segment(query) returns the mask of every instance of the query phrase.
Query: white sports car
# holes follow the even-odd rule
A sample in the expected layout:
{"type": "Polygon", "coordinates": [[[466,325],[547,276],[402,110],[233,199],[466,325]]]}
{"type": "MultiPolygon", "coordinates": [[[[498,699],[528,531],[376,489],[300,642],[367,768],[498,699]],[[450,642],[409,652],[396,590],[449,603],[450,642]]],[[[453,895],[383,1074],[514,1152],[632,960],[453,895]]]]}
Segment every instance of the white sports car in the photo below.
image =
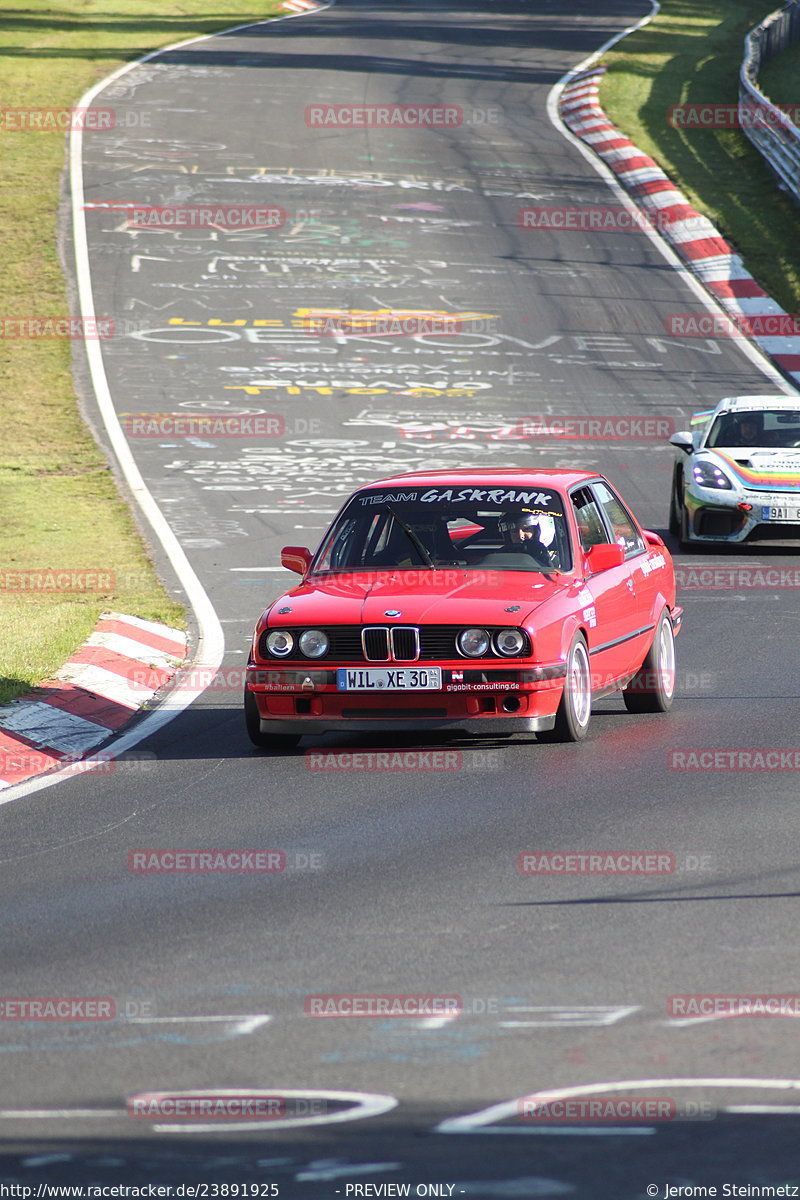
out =
{"type": "Polygon", "coordinates": [[[669,441],[681,451],[674,466],[669,521],[670,533],[679,537],[682,545],[698,543],[750,543],[760,541],[788,544],[800,542],[800,400],[783,395],[752,395],[722,399],[715,409],[693,415],[691,422],[694,431],[675,433],[669,441]]]}

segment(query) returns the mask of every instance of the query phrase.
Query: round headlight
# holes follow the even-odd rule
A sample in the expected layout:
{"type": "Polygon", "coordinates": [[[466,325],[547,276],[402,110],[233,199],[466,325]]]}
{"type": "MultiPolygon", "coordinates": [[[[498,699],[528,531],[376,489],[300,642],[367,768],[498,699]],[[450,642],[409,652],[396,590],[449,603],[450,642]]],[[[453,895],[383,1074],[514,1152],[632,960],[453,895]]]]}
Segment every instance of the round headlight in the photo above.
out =
{"type": "Polygon", "coordinates": [[[268,634],[266,641],[268,652],[272,655],[278,657],[285,657],[291,654],[294,646],[294,639],[291,633],[284,631],[274,630],[268,634]]]}
{"type": "Polygon", "coordinates": [[[490,649],[490,638],[486,630],[478,628],[470,628],[462,631],[458,636],[457,644],[460,651],[463,655],[476,658],[484,656],[490,649]]]}
{"type": "Polygon", "coordinates": [[[328,652],[329,646],[329,640],[325,633],[319,630],[305,630],[300,636],[298,645],[301,651],[305,656],[314,659],[323,657],[328,652]]]}
{"type": "Polygon", "coordinates": [[[499,631],[496,635],[494,640],[496,649],[499,654],[505,656],[517,656],[521,654],[525,645],[525,639],[523,634],[519,629],[510,628],[499,631]]]}

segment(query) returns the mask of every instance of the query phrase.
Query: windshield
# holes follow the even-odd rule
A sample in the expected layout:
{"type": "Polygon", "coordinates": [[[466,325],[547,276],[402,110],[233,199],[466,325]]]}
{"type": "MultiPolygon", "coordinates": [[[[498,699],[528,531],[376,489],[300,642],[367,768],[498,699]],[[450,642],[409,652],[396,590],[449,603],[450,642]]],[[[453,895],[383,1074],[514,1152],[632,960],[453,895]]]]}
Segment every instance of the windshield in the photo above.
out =
{"type": "Polygon", "coordinates": [[[359,493],[348,504],[323,541],[313,566],[314,573],[368,570],[461,568],[540,572],[571,569],[568,529],[560,495],[534,487],[489,488],[469,486],[404,489],[377,489],[359,493]]]}
{"type": "Polygon", "coordinates": [[[706,448],[732,448],[750,447],[784,449],[800,447],[800,411],[779,410],[743,411],[722,413],[715,420],[706,442],[706,448]]]}

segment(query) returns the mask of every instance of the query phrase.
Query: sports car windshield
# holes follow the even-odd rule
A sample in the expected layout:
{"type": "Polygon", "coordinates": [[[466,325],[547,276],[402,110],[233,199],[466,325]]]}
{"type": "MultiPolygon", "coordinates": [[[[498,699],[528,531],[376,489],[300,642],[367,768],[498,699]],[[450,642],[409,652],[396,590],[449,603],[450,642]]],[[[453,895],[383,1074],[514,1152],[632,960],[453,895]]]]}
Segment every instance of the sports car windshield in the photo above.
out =
{"type": "Polygon", "coordinates": [[[742,447],[776,449],[800,448],[800,411],[767,410],[739,411],[720,414],[715,420],[705,444],[707,448],[731,449],[742,447]]]}
{"type": "Polygon", "coordinates": [[[460,485],[367,490],[353,497],[324,540],[312,567],[314,573],[370,570],[462,568],[468,570],[488,569],[532,572],[565,571],[571,568],[569,533],[560,494],[549,490],[512,486],[496,488],[460,485]]]}

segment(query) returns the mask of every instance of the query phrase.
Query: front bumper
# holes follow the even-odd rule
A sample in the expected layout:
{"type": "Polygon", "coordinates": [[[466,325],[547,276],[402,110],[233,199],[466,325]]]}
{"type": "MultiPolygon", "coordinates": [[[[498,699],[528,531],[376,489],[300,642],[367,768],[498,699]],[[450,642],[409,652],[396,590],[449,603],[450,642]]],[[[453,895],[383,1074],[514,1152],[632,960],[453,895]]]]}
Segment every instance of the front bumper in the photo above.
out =
{"type": "Polygon", "coordinates": [[[735,544],[761,542],[792,545],[800,541],[800,523],[763,520],[762,507],[778,506],[795,509],[800,507],[800,500],[795,493],[783,495],[776,493],[763,494],[749,491],[734,490],[727,494],[716,489],[701,488],[694,485],[686,489],[684,497],[687,519],[688,541],[700,543],[722,543],[735,544]],[[741,504],[751,505],[750,510],[739,508],[741,504]]]}
{"type": "Polygon", "coordinates": [[[307,718],[286,720],[269,718],[260,720],[260,729],[263,734],[320,735],[330,732],[394,732],[417,733],[421,731],[440,732],[460,730],[474,734],[495,735],[523,732],[543,732],[553,728],[555,721],[555,713],[548,716],[513,718],[509,717],[491,718],[464,717],[460,719],[446,720],[416,718],[395,720],[377,717],[368,719],[330,719],[320,720],[307,718]]]}
{"type": "Polygon", "coordinates": [[[339,691],[336,686],[336,667],[304,671],[267,669],[252,663],[247,670],[247,686],[257,704],[262,733],[289,734],[319,734],[328,731],[399,731],[463,729],[486,733],[538,732],[552,728],[562,691],[565,671],[563,663],[546,666],[520,666],[513,669],[459,671],[443,666],[441,690],[339,691]]]}

